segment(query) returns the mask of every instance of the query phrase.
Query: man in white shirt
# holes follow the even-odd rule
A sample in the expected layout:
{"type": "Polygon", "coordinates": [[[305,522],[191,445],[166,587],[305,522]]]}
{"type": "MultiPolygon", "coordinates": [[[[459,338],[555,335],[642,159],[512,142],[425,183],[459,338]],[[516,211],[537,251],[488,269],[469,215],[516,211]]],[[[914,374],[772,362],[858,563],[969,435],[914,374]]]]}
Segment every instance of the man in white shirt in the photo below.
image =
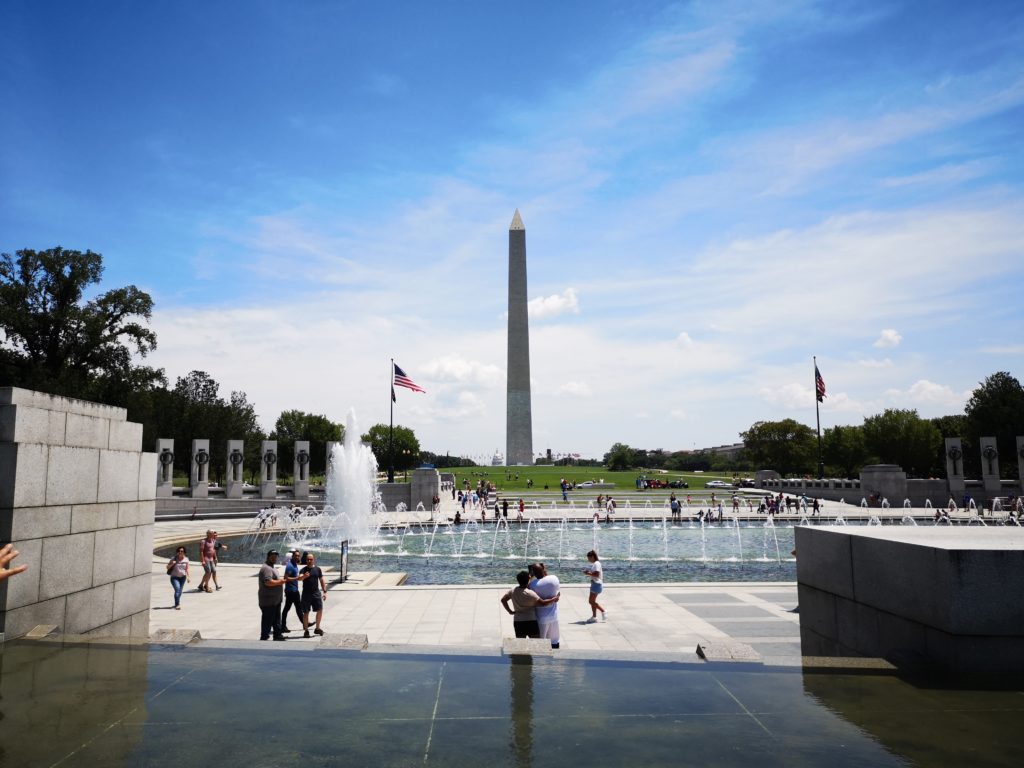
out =
{"type": "MultiPolygon", "coordinates": [[[[550,640],[552,648],[560,648],[560,634],[559,630],[557,601],[546,605],[537,604],[536,611],[541,638],[546,638],[550,640]]],[[[556,576],[549,575],[543,563],[534,563],[529,566],[530,573],[533,578],[530,583],[530,587],[541,599],[550,599],[560,594],[560,582],[556,576]]]]}

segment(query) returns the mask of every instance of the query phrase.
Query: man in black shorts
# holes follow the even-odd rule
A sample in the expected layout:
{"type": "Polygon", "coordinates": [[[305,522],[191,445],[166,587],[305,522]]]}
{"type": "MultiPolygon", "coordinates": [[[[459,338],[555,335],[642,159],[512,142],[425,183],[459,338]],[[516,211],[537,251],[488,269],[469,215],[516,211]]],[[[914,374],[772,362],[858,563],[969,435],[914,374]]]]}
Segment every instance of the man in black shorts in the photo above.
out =
{"type": "Polygon", "coordinates": [[[323,603],[326,599],[327,590],[322,571],[315,563],[315,556],[311,553],[306,553],[306,566],[301,570],[298,578],[302,583],[302,592],[301,605],[304,635],[305,639],[310,637],[309,624],[309,612],[316,611],[316,621],[314,635],[324,635],[321,625],[323,614],[323,603]]]}

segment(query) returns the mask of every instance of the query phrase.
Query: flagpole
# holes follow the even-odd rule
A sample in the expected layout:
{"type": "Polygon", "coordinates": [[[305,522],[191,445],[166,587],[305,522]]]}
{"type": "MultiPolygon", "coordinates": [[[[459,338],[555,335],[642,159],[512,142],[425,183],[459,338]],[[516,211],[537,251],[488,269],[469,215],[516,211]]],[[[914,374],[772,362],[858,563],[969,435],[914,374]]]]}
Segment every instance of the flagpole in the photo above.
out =
{"type": "Polygon", "coordinates": [[[815,374],[814,377],[814,388],[816,412],[817,433],[818,469],[817,476],[818,480],[823,479],[822,445],[821,440],[820,417],[819,405],[821,400],[818,388],[818,370],[816,364],[816,356],[812,356],[815,374]]]}
{"type": "Polygon", "coordinates": [[[394,472],[393,459],[394,455],[393,446],[393,411],[395,399],[394,388],[394,363],[393,358],[390,361],[390,371],[389,375],[390,379],[389,393],[390,409],[389,443],[388,452],[388,483],[394,483],[394,472]]]}

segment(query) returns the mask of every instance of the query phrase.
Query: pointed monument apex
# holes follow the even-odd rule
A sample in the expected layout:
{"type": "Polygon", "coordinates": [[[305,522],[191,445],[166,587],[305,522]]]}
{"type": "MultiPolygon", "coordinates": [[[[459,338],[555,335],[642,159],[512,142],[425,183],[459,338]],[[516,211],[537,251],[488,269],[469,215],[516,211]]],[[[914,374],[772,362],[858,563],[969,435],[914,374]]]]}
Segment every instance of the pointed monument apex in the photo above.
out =
{"type": "Polygon", "coordinates": [[[523,222],[518,209],[516,209],[511,223],[509,227],[510,231],[517,230],[525,230],[523,222]]]}

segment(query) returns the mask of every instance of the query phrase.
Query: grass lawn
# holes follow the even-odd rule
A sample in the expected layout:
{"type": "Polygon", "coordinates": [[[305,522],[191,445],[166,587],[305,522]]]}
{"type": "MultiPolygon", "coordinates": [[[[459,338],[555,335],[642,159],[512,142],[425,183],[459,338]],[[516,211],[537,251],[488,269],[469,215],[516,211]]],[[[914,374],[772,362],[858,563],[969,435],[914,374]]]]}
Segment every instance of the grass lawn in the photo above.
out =
{"type": "Polygon", "coordinates": [[[652,471],[610,471],[602,467],[548,466],[515,467],[476,466],[442,469],[441,472],[455,472],[457,480],[457,488],[461,488],[463,480],[468,479],[472,487],[481,478],[494,483],[499,490],[527,490],[527,479],[533,478],[533,491],[543,490],[545,485],[557,492],[561,478],[579,483],[590,480],[614,483],[616,490],[635,490],[636,478],[641,474],[666,481],[676,479],[688,481],[690,490],[702,490],[708,480],[720,480],[731,481],[732,476],[708,473],[674,472],[663,473],[652,471]]]}

